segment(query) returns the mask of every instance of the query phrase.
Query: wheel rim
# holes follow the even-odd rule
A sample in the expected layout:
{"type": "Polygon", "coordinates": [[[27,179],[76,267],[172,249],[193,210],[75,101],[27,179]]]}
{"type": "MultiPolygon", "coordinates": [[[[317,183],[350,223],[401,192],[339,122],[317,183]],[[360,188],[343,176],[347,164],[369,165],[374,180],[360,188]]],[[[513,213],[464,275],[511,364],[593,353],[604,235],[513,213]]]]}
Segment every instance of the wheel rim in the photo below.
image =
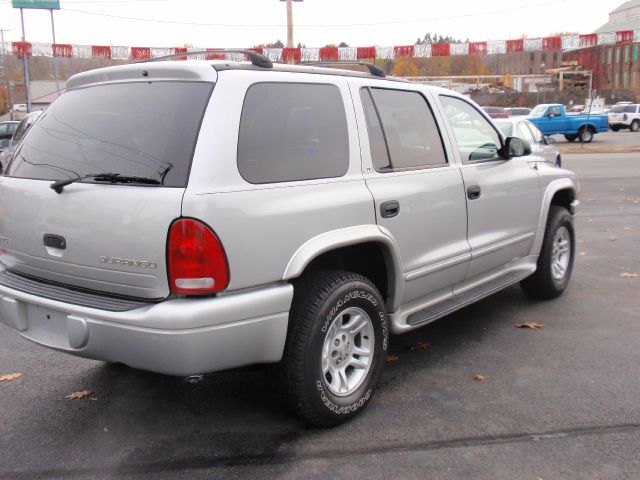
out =
{"type": "Polygon", "coordinates": [[[587,143],[588,142],[591,140],[592,136],[592,134],[590,130],[585,130],[582,135],[583,142],[587,143]]]}
{"type": "Polygon", "coordinates": [[[569,266],[571,253],[571,239],[569,231],[566,226],[561,226],[556,232],[553,243],[552,256],[552,264],[551,266],[553,278],[558,281],[563,279],[567,272],[569,266]]]}
{"type": "Polygon", "coordinates": [[[325,384],[331,393],[337,396],[348,396],[358,389],[367,376],[373,362],[375,341],[373,324],[368,314],[360,308],[352,307],[343,311],[336,317],[327,331],[324,342],[322,353],[322,370],[325,384]]]}
{"type": "Polygon", "coordinates": [[[640,129],[640,123],[638,122],[633,122],[631,126],[631,130],[635,132],[638,132],[640,129]]]}

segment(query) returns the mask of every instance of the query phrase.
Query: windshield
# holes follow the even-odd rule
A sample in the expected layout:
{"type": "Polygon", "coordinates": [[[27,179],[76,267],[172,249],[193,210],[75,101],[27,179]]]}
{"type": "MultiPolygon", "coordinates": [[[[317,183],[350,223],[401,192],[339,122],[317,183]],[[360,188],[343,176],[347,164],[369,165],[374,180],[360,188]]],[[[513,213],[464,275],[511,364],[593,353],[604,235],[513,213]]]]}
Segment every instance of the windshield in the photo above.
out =
{"type": "Polygon", "coordinates": [[[547,109],[547,105],[538,105],[531,111],[529,115],[535,117],[542,117],[547,109]]]}
{"type": "Polygon", "coordinates": [[[46,180],[62,180],[107,172],[132,177],[143,177],[158,180],[157,184],[173,187],[185,187],[201,119],[212,89],[212,84],[195,82],[137,82],[93,86],[66,92],[45,111],[13,156],[5,172],[6,176],[46,180]]]}

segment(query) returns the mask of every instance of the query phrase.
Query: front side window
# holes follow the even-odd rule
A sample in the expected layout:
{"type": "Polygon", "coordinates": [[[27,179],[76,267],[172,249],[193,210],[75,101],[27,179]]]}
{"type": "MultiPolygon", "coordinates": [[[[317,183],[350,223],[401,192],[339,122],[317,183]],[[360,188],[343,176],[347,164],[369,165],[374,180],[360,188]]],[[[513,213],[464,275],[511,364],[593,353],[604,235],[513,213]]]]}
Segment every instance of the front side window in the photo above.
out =
{"type": "Polygon", "coordinates": [[[349,164],[349,149],[347,119],[341,94],[336,85],[295,83],[259,83],[251,86],[247,91],[240,121],[237,156],[238,169],[243,178],[251,183],[258,184],[339,177],[346,174],[349,164]]]}
{"type": "Polygon", "coordinates": [[[446,165],[447,160],[439,130],[432,112],[425,98],[417,92],[372,88],[362,88],[361,95],[364,107],[374,166],[379,171],[415,169],[446,165]]]}
{"type": "Polygon", "coordinates": [[[501,146],[499,135],[489,122],[468,102],[458,98],[442,95],[440,99],[453,130],[460,153],[462,161],[492,160],[499,159],[499,150],[501,146]]]}
{"type": "Polygon", "coordinates": [[[558,106],[553,106],[549,108],[548,114],[549,116],[558,117],[561,115],[561,108],[558,106]]]}

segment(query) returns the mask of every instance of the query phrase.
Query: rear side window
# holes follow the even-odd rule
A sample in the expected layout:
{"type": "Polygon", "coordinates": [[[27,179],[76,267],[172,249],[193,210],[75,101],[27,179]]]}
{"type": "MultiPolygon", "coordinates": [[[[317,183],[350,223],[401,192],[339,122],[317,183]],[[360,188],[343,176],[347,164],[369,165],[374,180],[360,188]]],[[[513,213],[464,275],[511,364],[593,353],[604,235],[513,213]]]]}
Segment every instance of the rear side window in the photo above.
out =
{"type": "Polygon", "coordinates": [[[337,86],[325,84],[281,83],[260,83],[251,86],[246,93],[240,124],[237,157],[238,169],[243,178],[251,183],[258,184],[338,177],[345,175],[349,165],[349,150],[347,121],[343,101],[337,86]]]}
{"type": "Polygon", "coordinates": [[[447,160],[441,136],[432,111],[424,97],[418,92],[383,89],[377,88],[362,88],[361,97],[364,107],[373,164],[377,171],[389,171],[426,168],[447,165],[447,160]]]}
{"type": "Polygon", "coordinates": [[[9,176],[45,180],[65,180],[93,174],[114,173],[124,177],[142,177],[156,180],[160,186],[185,187],[201,121],[213,87],[212,83],[194,82],[137,82],[100,85],[67,91],[42,114],[14,155],[5,173],[9,176]]]}

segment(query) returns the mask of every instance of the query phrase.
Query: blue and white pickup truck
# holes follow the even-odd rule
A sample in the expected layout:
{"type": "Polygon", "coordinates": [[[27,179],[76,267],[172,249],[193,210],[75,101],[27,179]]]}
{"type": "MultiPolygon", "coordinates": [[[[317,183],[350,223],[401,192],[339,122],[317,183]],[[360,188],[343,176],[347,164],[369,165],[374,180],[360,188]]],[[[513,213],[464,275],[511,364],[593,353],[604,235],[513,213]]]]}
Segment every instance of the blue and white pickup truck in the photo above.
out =
{"type": "Polygon", "coordinates": [[[564,135],[567,141],[572,142],[578,139],[584,143],[588,143],[592,141],[595,134],[608,131],[608,119],[606,114],[585,114],[567,115],[564,105],[558,104],[542,104],[535,107],[529,115],[528,120],[535,124],[542,132],[546,136],[558,134],[564,135]]]}

